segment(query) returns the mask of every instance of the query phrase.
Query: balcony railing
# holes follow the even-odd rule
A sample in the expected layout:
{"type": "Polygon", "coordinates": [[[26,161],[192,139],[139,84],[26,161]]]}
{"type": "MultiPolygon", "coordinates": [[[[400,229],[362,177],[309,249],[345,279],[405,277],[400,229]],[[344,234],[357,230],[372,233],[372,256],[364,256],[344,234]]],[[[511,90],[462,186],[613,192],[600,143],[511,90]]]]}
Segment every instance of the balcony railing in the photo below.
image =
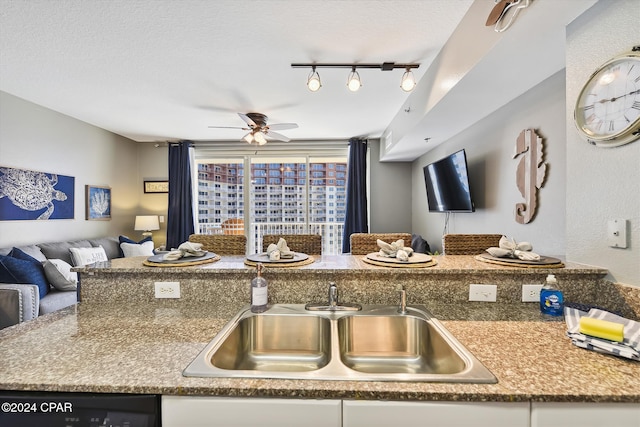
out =
{"type": "MultiPolygon", "coordinates": [[[[307,225],[303,223],[268,222],[270,223],[251,223],[248,241],[249,254],[262,252],[262,236],[266,234],[320,234],[322,237],[322,253],[327,255],[342,254],[342,243],[344,224],[333,222],[313,222],[307,225]]],[[[199,234],[223,234],[220,224],[208,223],[200,223],[199,228],[199,234]]]]}

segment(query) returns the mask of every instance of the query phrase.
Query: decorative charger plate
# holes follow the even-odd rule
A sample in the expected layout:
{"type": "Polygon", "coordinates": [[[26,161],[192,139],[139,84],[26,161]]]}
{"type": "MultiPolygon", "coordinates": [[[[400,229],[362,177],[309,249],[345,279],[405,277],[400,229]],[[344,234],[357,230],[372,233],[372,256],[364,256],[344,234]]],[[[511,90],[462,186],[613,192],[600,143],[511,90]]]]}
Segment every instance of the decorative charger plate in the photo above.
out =
{"type": "Polygon", "coordinates": [[[265,264],[285,264],[298,262],[307,260],[309,257],[309,255],[302,253],[294,252],[294,257],[285,259],[273,260],[269,259],[268,253],[264,252],[265,253],[260,253],[254,254],[247,256],[247,260],[253,262],[257,263],[259,262],[265,264]]]}
{"type": "Polygon", "coordinates": [[[479,261],[501,265],[513,266],[516,267],[539,268],[557,268],[564,267],[564,263],[560,259],[541,255],[539,261],[528,261],[515,258],[495,257],[487,253],[483,253],[476,256],[475,259],[479,261]]]}
{"type": "Polygon", "coordinates": [[[162,267],[191,266],[214,262],[219,260],[221,257],[212,252],[206,252],[205,255],[198,257],[184,257],[177,260],[164,260],[163,257],[168,252],[164,252],[152,256],[143,261],[143,264],[147,266],[162,267]]]}
{"type": "Polygon", "coordinates": [[[255,266],[259,263],[269,267],[278,268],[297,267],[311,264],[316,261],[313,257],[303,253],[294,252],[294,256],[293,258],[270,261],[267,253],[254,254],[250,255],[245,259],[244,264],[248,266],[255,266]]]}
{"type": "Polygon", "coordinates": [[[370,253],[363,257],[363,261],[373,265],[389,267],[414,267],[412,268],[430,267],[436,265],[437,263],[430,255],[419,253],[414,253],[409,257],[407,261],[401,261],[396,258],[393,258],[380,256],[378,252],[370,253]]]}

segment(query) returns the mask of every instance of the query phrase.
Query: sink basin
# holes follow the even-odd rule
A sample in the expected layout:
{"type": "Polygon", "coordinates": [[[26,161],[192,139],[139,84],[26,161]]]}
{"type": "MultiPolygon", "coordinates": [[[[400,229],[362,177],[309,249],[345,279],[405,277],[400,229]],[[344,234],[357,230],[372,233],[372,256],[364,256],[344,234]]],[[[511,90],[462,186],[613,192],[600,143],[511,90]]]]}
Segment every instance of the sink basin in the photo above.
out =
{"type": "Polygon", "coordinates": [[[316,370],[326,365],[330,359],[331,338],[330,331],[330,323],[328,319],[315,316],[256,315],[241,319],[236,326],[226,338],[211,358],[212,365],[218,368],[232,370],[279,371],[298,372],[316,370]]]}
{"type": "Polygon", "coordinates": [[[239,311],[187,367],[183,372],[184,376],[204,377],[374,381],[410,381],[496,383],[496,378],[432,316],[424,306],[409,306],[406,314],[399,314],[395,306],[363,306],[361,311],[307,311],[302,304],[276,304],[263,313],[257,314],[251,313],[248,306],[239,311]]]}
{"type": "Polygon", "coordinates": [[[340,359],[348,368],[365,373],[450,374],[462,372],[465,368],[465,361],[445,339],[433,324],[421,318],[412,316],[354,316],[344,317],[338,320],[338,328],[340,340],[340,359]]]}

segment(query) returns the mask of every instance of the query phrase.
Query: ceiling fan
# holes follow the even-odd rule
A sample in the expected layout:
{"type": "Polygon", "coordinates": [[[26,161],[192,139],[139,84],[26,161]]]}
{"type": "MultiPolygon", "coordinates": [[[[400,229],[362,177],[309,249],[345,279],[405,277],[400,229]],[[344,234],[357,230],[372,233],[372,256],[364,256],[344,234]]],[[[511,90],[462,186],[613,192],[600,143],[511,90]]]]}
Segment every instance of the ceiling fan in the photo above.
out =
{"type": "Polygon", "coordinates": [[[283,135],[272,130],[284,130],[298,128],[297,123],[283,123],[268,125],[267,122],[268,118],[266,115],[259,113],[238,113],[241,119],[247,123],[248,127],[209,126],[209,128],[218,128],[241,129],[249,131],[242,139],[250,144],[255,142],[259,145],[264,145],[267,141],[265,137],[287,142],[291,139],[283,135]]]}

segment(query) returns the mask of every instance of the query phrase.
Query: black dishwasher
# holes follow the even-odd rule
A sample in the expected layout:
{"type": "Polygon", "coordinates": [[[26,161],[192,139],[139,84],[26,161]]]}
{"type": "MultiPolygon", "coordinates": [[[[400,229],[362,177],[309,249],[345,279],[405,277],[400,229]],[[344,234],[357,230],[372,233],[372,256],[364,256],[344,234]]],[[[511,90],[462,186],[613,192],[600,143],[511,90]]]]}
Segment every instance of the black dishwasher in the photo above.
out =
{"type": "Polygon", "coordinates": [[[5,427],[115,427],[157,427],[161,426],[160,417],[160,396],[154,395],[119,394],[73,393],[34,392],[0,391],[0,426],[5,427]]]}

